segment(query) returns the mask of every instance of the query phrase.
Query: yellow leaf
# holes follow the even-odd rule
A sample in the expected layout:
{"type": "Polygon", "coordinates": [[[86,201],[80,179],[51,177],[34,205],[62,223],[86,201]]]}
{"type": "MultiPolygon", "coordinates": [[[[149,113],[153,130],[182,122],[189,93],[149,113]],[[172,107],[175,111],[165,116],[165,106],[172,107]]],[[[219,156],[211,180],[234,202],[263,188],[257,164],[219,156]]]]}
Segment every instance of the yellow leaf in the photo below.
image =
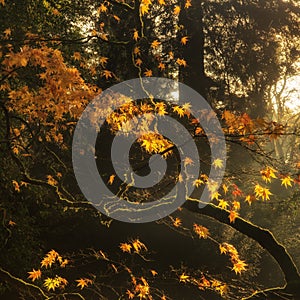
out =
{"type": "Polygon", "coordinates": [[[270,167],[265,167],[267,168],[260,171],[260,172],[262,176],[262,178],[265,182],[269,182],[270,183],[272,178],[277,178],[275,174],[276,170],[270,167]]]}
{"type": "Polygon", "coordinates": [[[221,169],[223,166],[223,160],[222,160],[218,158],[214,160],[212,164],[216,169],[219,168],[221,169]]]}
{"type": "Polygon", "coordinates": [[[158,46],[162,43],[157,40],[155,40],[151,43],[151,47],[154,49],[158,47],[158,46]]]}
{"type": "Polygon", "coordinates": [[[81,58],[81,54],[78,52],[74,52],[73,56],[74,60],[80,60],[81,58]]]}
{"type": "Polygon", "coordinates": [[[233,209],[237,211],[240,210],[240,202],[235,200],[234,200],[232,204],[233,205],[233,209]]]}
{"type": "Polygon", "coordinates": [[[179,15],[179,14],[181,10],[180,6],[178,5],[177,4],[174,8],[173,12],[175,15],[179,15]]]}
{"type": "Polygon", "coordinates": [[[28,272],[29,276],[27,277],[33,281],[33,282],[38,279],[41,278],[42,273],[41,273],[40,269],[36,270],[34,269],[30,272],[28,272]]]}
{"type": "Polygon", "coordinates": [[[227,209],[228,205],[229,206],[228,202],[222,199],[220,199],[219,202],[218,207],[221,207],[223,209],[227,209]]]}
{"type": "Polygon", "coordinates": [[[137,30],[134,30],[133,34],[133,38],[136,42],[138,40],[139,36],[139,34],[137,30]]]}
{"type": "Polygon", "coordinates": [[[235,211],[231,210],[229,216],[230,223],[234,223],[236,218],[237,218],[239,214],[235,211]]]}
{"type": "Polygon", "coordinates": [[[159,71],[163,71],[165,68],[165,64],[161,62],[160,62],[158,66],[158,68],[161,70],[159,71]]]}
{"type": "Polygon", "coordinates": [[[143,15],[149,12],[149,4],[147,4],[141,3],[140,8],[141,15],[143,15]]]}
{"type": "Polygon", "coordinates": [[[119,247],[120,247],[120,248],[123,252],[127,252],[130,253],[132,248],[132,246],[130,244],[126,243],[121,243],[119,247]]]}
{"type": "Polygon", "coordinates": [[[158,0],[159,5],[166,5],[165,0],[158,0]]]}
{"type": "Polygon", "coordinates": [[[265,188],[258,184],[256,184],[254,191],[255,192],[255,196],[259,198],[262,198],[263,202],[265,200],[270,200],[269,196],[273,194],[268,190],[270,189],[266,188],[265,188]]]}
{"type": "Polygon", "coordinates": [[[153,270],[150,270],[151,273],[154,278],[158,273],[156,272],[158,271],[153,270]]]}
{"type": "Polygon", "coordinates": [[[121,19],[116,15],[113,15],[113,18],[119,23],[121,19]]]}
{"type": "Polygon", "coordinates": [[[287,186],[292,186],[293,179],[289,176],[285,176],[285,177],[281,179],[281,185],[284,185],[286,189],[287,188],[289,187],[287,186]]]}
{"type": "Polygon", "coordinates": [[[195,233],[200,237],[198,238],[202,238],[206,239],[209,235],[209,231],[206,227],[199,225],[195,223],[193,225],[193,229],[195,233]]]}
{"type": "Polygon", "coordinates": [[[183,59],[177,58],[176,63],[180,66],[186,67],[187,65],[186,61],[183,59]]]}
{"type": "Polygon", "coordinates": [[[98,13],[105,12],[107,12],[107,7],[102,3],[98,9],[98,13]]]}
{"type": "Polygon", "coordinates": [[[173,224],[175,227],[179,227],[182,223],[181,219],[177,217],[173,222],[173,224]]]}
{"type": "Polygon", "coordinates": [[[181,38],[181,44],[186,45],[186,44],[188,41],[188,36],[185,36],[181,38]]]}
{"type": "Polygon", "coordinates": [[[186,0],[185,7],[186,9],[192,6],[191,1],[192,0],[186,0]]]}
{"type": "Polygon", "coordinates": [[[114,181],[116,175],[114,174],[113,174],[109,177],[108,184],[112,185],[114,181]]]}
{"type": "Polygon", "coordinates": [[[3,5],[1,6],[5,6],[5,0],[0,0],[0,3],[3,5]]]}
{"type": "Polygon", "coordinates": [[[112,72],[108,70],[103,70],[102,73],[102,77],[105,77],[107,79],[112,78],[112,72]]]}
{"type": "Polygon", "coordinates": [[[81,278],[75,281],[78,282],[77,287],[80,287],[82,290],[85,286],[86,287],[90,284],[92,284],[92,280],[85,278],[81,278]]]}
{"type": "Polygon", "coordinates": [[[107,63],[108,59],[109,58],[103,56],[99,58],[99,62],[102,66],[103,68],[106,63],[107,63]]]}
{"type": "Polygon", "coordinates": [[[152,70],[146,69],[146,72],[145,70],[144,74],[146,77],[151,77],[152,75],[152,70]]]}
{"type": "Polygon", "coordinates": [[[186,273],[182,273],[179,278],[179,281],[184,283],[188,281],[189,280],[189,276],[187,275],[184,274],[186,273]]]}
{"type": "Polygon", "coordinates": [[[47,289],[49,292],[52,288],[53,292],[58,286],[59,288],[60,282],[59,278],[50,278],[48,277],[44,282],[44,284],[43,284],[47,289]]]}
{"type": "Polygon", "coordinates": [[[237,262],[235,262],[233,267],[232,270],[237,274],[241,274],[241,272],[246,270],[247,265],[244,261],[240,260],[237,260],[237,262]]]}
{"type": "Polygon", "coordinates": [[[12,180],[12,183],[14,187],[15,191],[20,192],[20,188],[19,184],[16,180],[12,180]]]}
{"type": "Polygon", "coordinates": [[[8,38],[11,34],[11,30],[12,29],[8,28],[3,31],[5,35],[5,38],[8,38]]]}

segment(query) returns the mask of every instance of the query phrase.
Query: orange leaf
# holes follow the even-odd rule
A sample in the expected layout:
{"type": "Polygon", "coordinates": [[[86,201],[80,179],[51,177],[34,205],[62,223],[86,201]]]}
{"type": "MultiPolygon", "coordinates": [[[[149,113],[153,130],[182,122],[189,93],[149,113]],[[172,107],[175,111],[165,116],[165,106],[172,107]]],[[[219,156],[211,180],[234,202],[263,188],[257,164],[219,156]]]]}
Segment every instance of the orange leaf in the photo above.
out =
{"type": "Polygon", "coordinates": [[[37,270],[33,269],[33,271],[27,273],[29,274],[28,278],[32,280],[33,282],[38,279],[41,278],[42,273],[41,273],[40,269],[37,270]]]}

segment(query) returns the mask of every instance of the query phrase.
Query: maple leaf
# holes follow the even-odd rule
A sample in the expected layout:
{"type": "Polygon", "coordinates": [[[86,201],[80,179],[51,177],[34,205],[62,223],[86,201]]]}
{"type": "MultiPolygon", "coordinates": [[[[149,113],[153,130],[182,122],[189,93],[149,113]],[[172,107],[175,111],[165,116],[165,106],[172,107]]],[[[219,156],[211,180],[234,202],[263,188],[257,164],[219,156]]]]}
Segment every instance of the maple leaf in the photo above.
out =
{"type": "Polygon", "coordinates": [[[73,56],[74,60],[80,60],[81,58],[81,54],[78,52],[74,52],[73,56]]]}
{"type": "Polygon", "coordinates": [[[49,292],[52,288],[53,292],[58,286],[59,288],[60,282],[59,278],[55,277],[57,278],[51,278],[47,277],[49,278],[45,279],[44,284],[43,284],[47,289],[49,292]]]}
{"type": "Polygon", "coordinates": [[[228,190],[228,188],[226,184],[223,184],[222,187],[225,194],[227,194],[228,190]]]}
{"type": "Polygon", "coordinates": [[[100,63],[103,68],[106,63],[107,65],[108,58],[103,56],[99,58],[99,63],[100,63]]]}
{"type": "Polygon", "coordinates": [[[223,160],[222,160],[218,158],[214,160],[212,164],[217,170],[217,168],[221,169],[223,166],[224,165],[223,160]]]}
{"type": "Polygon", "coordinates": [[[151,43],[151,47],[154,49],[155,49],[162,43],[157,40],[155,40],[151,43]]]}
{"type": "Polygon", "coordinates": [[[107,7],[102,3],[98,9],[98,13],[105,12],[107,12],[107,7]]]}
{"type": "Polygon", "coordinates": [[[235,200],[234,200],[232,204],[233,205],[233,209],[237,211],[238,210],[240,210],[240,202],[235,200]]]}
{"type": "Polygon", "coordinates": [[[245,198],[245,202],[247,202],[251,207],[252,202],[256,201],[255,200],[255,197],[251,195],[247,195],[245,198]]]}
{"type": "Polygon", "coordinates": [[[177,113],[180,117],[183,117],[185,114],[185,112],[183,108],[179,106],[174,106],[173,109],[173,111],[177,113]]]}
{"type": "Polygon", "coordinates": [[[200,179],[196,179],[193,183],[194,186],[198,187],[202,184],[204,184],[204,181],[200,179]]]}
{"type": "Polygon", "coordinates": [[[258,184],[256,184],[254,191],[255,192],[255,196],[259,198],[262,198],[263,202],[265,200],[270,200],[269,196],[273,194],[268,190],[270,189],[266,188],[265,188],[258,184]]]}
{"type": "Polygon", "coordinates": [[[19,184],[16,180],[12,180],[12,183],[14,187],[15,191],[20,192],[20,188],[19,184]]]}
{"type": "Polygon", "coordinates": [[[177,58],[176,63],[180,66],[186,67],[187,65],[186,61],[183,59],[177,58]]]}
{"type": "Polygon", "coordinates": [[[173,10],[173,12],[175,15],[179,15],[179,14],[181,10],[180,6],[178,5],[176,5],[173,10]]]}
{"type": "Polygon", "coordinates": [[[151,77],[153,75],[152,70],[146,69],[146,72],[145,70],[144,74],[146,77],[151,77]]]}
{"type": "Polygon", "coordinates": [[[185,275],[185,273],[182,273],[179,278],[179,281],[185,283],[188,281],[189,281],[189,277],[191,276],[185,275]]]}
{"type": "Polygon", "coordinates": [[[237,260],[237,262],[235,262],[233,267],[232,270],[237,274],[241,274],[241,272],[246,270],[247,265],[244,261],[240,260],[237,260]]]}
{"type": "Polygon", "coordinates": [[[139,34],[137,30],[134,30],[133,34],[133,38],[136,42],[138,40],[139,36],[139,34]]]}
{"type": "Polygon", "coordinates": [[[82,290],[85,286],[86,287],[90,284],[92,284],[92,280],[85,278],[81,278],[75,281],[78,282],[77,287],[80,287],[82,290]]]}
{"type": "Polygon", "coordinates": [[[235,211],[231,210],[229,216],[228,217],[230,221],[230,223],[234,223],[236,218],[240,215],[235,211]]]}
{"type": "Polygon", "coordinates": [[[107,79],[112,78],[112,72],[108,70],[103,70],[102,73],[102,77],[105,77],[107,79]]]}
{"type": "Polygon", "coordinates": [[[1,6],[5,6],[5,0],[0,0],[0,3],[3,5],[1,6]]]}
{"type": "Polygon", "coordinates": [[[119,247],[120,247],[120,248],[123,252],[127,252],[130,253],[132,248],[132,246],[130,244],[126,243],[121,243],[119,247]]]}
{"type": "Polygon", "coordinates": [[[206,239],[209,235],[209,231],[206,227],[199,225],[195,223],[193,225],[193,229],[195,233],[200,237],[198,238],[202,238],[206,239]]]}
{"type": "Polygon", "coordinates": [[[109,177],[108,184],[112,185],[114,181],[116,175],[114,174],[113,174],[109,177]]]}
{"type": "Polygon", "coordinates": [[[158,272],[152,269],[153,270],[150,270],[151,273],[153,277],[154,277],[159,274],[158,273],[158,272]]]}
{"type": "Polygon", "coordinates": [[[6,40],[11,34],[11,29],[9,28],[5,29],[3,32],[5,35],[6,40]]]}
{"type": "Polygon", "coordinates": [[[57,185],[58,182],[50,175],[47,175],[47,182],[48,184],[53,186],[57,185]]]}
{"type": "Polygon", "coordinates": [[[136,46],[133,51],[133,52],[135,55],[139,55],[140,53],[140,48],[137,46],[136,46]]]}
{"type": "Polygon", "coordinates": [[[129,290],[127,290],[126,293],[128,295],[128,299],[133,299],[135,297],[134,293],[133,293],[129,290]]]}
{"type": "Polygon", "coordinates": [[[116,15],[113,15],[113,18],[119,23],[121,19],[119,19],[121,18],[116,15]]]}
{"type": "Polygon", "coordinates": [[[166,5],[165,0],[158,0],[159,5],[166,5]]]}
{"type": "Polygon", "coordinates": [[[192,6],[191,1],[192,0],[186,0],[185,7],[187,9],[192,6]]]}
{"type": "Polygon", "coordinates": [[[9,220],[8,225],[11,226],[15,226],[16,224],[17,223],[11,220],[9,220]]]}
{"type": "Polygon", "coordinates": [[[186,44],[188,41],[188,36],[185,36],[181,38],[181,43],[182,45],[186,45],[186,44]]]}
{"type": "Polygon", "coordinates": [[[221,207],[223,209],[227,209],[228,205],[229,206],[228,202],[222,199],[220,199],[219,202],[218,207],[221,207]]]}
{"type": "Polygon", "coordinates": [[[41,278],[42,273],[41,273],[40,269],[37,270],[33,269],[32,271],[28,272],[29,276],[27,277],[33,281],[33,282],[38,279],[41,278]]]}
{"type": "Polygon", "coordinates": [[[135,61],[135,63],[137,66],[141,66],[142,62],[143,61],[139,58],[138,57],[135,61]]]}
{"type": "Polygon", "coordinates": [[[140,8],[141,15],[147,14],[149,11],[149,4],[147,4],[141,3],[140,8]]]}
{"type": "Polygon", "coordinates": [[[175,227],[179,227],[182,223],[181,219],[177,217],[178,218],[175,218],[174,222],[173,220],[173,224],[175,227]]]}
{"type": "Polygon", "coordinates": [[[262,175],[262,179],[266,182],[271,182],[272,177],[273,178],[277,178],[275,174],[276,170],[270,167],[266,167],[266,169],[260,171],[261,175],[262,175]]]}
{"type": "Polygon", "coordinates": [[[286,189],[287,188],[289,187],[287,186],[292,186],[293,179],[289,176],[286,176],[282,178],[281,181],[281,185],[284,185],[286,189]]]}
{"type": "Polygon", "coordinates": [[[144,243],[143,244],[140,240],[139,242],[139,239],[135,239],[137,240],[132,241],[132,245],[136,252],[139,253],[143,248],[146,252],[148,250],[144,243]]]}
{"type": "Polygon", "coordinates": [[[163,71],[165,68],[165,64],[161,62],[160,62],[158,66],[158,68],[161,70],[159,71],[163,71]]]}

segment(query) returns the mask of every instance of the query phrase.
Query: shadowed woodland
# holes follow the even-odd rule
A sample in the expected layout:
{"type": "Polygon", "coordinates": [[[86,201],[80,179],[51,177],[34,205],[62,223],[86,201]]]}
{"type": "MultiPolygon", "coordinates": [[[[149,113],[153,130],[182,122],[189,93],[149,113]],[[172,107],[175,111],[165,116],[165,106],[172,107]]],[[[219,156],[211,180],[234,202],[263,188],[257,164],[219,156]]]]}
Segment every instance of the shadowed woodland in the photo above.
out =
{"type": "Polygon", "coordinates": [[[299,89],[300,81],[300,3],[296,0],[67,0],[0,0],[0,221],[0,299],[134,299],[169,300],[300,299],[300,189],[299,89]],[[180,158],[181,149],[156,130],[155,114],[162,118],[169,116],[185,127],[197,148],[201,167],[193,182],[194,191],[179,208],[169,216],[147,223],[124,223],[101,213],[84,196],[77,183],[72,162],[72,143],[75,127],[83,111],[92,100],[113,85],[131,79],[153,77],[167,78],[184,83],[202,95],[213,109],[213,113],[205,110],[197,112],[209,125],[214,116],[219,119],[226,142],[226,157],[212,158],[211,143],[218,145],[218,139],[204,131],[188,98],[183,100],[181,90],[175,88],[168,96],[182,100],[177,105],[167,99],[156,99],[150,96],[126,103],[115,109],[115,98],[124,99],[121,93],[107,100],[95,113],[105,117],[105,122],[99,129],[94,151],[99,174],[108,189],[126,201],[140,205],[161,199],[178,184],[184,186],[189,175],[186,170],[195,163],[190,157],[180,158]],[[142,177],[151,173],[149,162],[153,155],[160,155],[166,160],[167,170],[158,185],[138,189],[129,178],[126,182],[116,174],[111,157],[111,145],[118,133],[122,138],[135,137],[128,158],[133,171],[142,177]],[[219,170],[224,168],[226,172],[219,187],[209,176],[210,169],[219,170]],[[209,191],[210,202],[202,208],[198,206],[205,188],[209,191]],[[131,120],[143,114],[142,135],[131,120]]]}

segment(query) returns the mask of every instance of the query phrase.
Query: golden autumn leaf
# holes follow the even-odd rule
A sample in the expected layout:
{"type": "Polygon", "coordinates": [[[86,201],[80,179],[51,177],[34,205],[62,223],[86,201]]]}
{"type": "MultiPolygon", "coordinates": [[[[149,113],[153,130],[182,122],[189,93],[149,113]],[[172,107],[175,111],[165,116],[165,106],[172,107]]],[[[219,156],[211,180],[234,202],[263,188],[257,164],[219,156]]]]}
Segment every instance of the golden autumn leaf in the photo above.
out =
{"type": "Polygon", "coordinates": [[[174,222],[173,220],[173,226],[177,227],[181,226],[182,222],[180,218],[176,217],[178,218],[175,218],[174,222]]]}
{"type": "Polygon", "coordinates": [[[3,32],[5,36],[5,38],[8,38],[11,34],[11,30],[12,29],[8,28],[3,31],[3,32]]]}
{"type": "Polygon", "coordinates": [[[186,0],[185,5],[186,10],[187,9],[192,6],[191,1],[192,0],[186,0]]]}
{"type": "Polygon", "coordinates": [[[173,12],[175,15],[179,15],[179,14],[181,10],[180,6],[178,5],[176,5],[173,10],[173,12]]]}
{"type": "Polygon", "coordinates": [[[81,54],[78,52],[74,52],[73,56],[74,60],[80,60],[81,58],[81,54]]]}
{"type": "Polygon", "coordinates": [[[153,277],[154,277],[159,274],[158,273],[158,272],[152,269],[150,271],[153,277]]]}
{"type": "Polygon", "coordinates": [[[191,277],[185,274],[186,273],[182,273],[179,278],[179,281],[185,283],[188,281],[189,281],[189,277],[191,277]]]}
{"type": "Polygon", "coordinates": [[[186,61],[183,59],[177,58],[176,63],[180,66],[186,67],[187,65],[186,61]]]}
{"type": "Polygon", "coordinates": [[[40,269],[37,270],[33,269],[32,271],[28,272],[29,276],[27,277],[30,279],[34,282],[36,280],[41,278],[42,273],[40,269]]]}
{"type": "Polygon", "coordinates": [[[158,0],[158,4],[161,5],[166,5],[165,0],[158,0]]]}
{"type": "Polygon", "coordinates": [[[149,4],[147,4],[141,3],[140,7],[140,11],[141,15],[147,14],[149,11],[149,4]]]}
{"type": "Polygon", "coordinates": [[[5,0],[0,0],[0,3],[3,5],[1,6],[5,6],[5,0]]]}
{"type": "Polygon", "coordinates": [[[236,212],[237,211],[231,210],[229,216],[228,217],[230,221],[230,223],[234,223],[236,218],[240,215],[236,212]]]}
{"type": "Polygon", "coordinates": [[[135,296],[134,293],[133,293],[129,290],[127,290],[126,293],[128,297],[128,299],[134,299],[135,296]]]}
{"type": "Polygon", "coordinates": [[[161,70],[159,71],[163,71],[165,68],[165,64],[161,62],[160,62],[158,66],[158,68],[161,70]]]}
{"type": "Polygon", "coordinates": [[[222,199],[220,199],[219,202],[218,207],[222,208],[223,209],[227,209],[228,205],[229,206],[228,202],[222,199]]]}
{"type": "Polygon", "coordinates": [[[99,63],[100,63],[103,68],[106,63],[107,65],[108,57],[101,56],[99,59],[99,63]]]}
{"type": "Polygon", "coordinates": [[[58,278],[49,278],[48,276],[47,280],[46,278],[43,285],[48,289],[46,290],[50,291],[52,289],[54,292],[55,290],[58,286],[59,288],[60,282],[58,278]]]}
{"type": "Polygon", "coordinates": [[[130,253],[132,248],[132,246],[130,244],[126,243],[121,243],[119,247],[123,252],[127,252],[130,253]]]}
{"type": "Polygon", "coordinates": [[[8,225],[11,226],[15,226],[16,224],[17,223],[12,220],[9,220],[8,225]]]}
{"type": "Polygon", "coordinates": [[[142,62],[143,61],[139,58],[138,57],[135,61],[135,65],[137,66],[141,66],[142,62]]]}
{"type": "Polygon", "coordinates": [[[221,169],[224,165],[223,160],[222,160],[218,158],[214,160],[212,164],[217,170],[218,168],[221,169]]]}
{"type": "Polygon", "coordinates": [[[116,175],[115,174],[111,174],[113,175],[110,175],[108,182],[108,184],[112,185],[114,181],[116,175]]]}
{"type": "Polygon", "coordinates": [[[116,16],[118,15],[113,15],[113,18],[119,23],[121,21],[120,17],[116,16]]]}
{"type": "Polygon", "coordinates": [[[135,251],[138,253],[143,249],[146,251],[148,250],[144,243],[143,243],[138,239],[136,239],[132,241],[132,245],[135,251]]]}
{"type": "Polygon", "coordinates": [[[195,223],[193,225],[193,229],[195,233],[200,237],[198,238],[202,238],[206,239],[210,234],[209,231],[206,227],[199,225],[195,223]]]}
{"type": "Polygon", "coordinates": [[[81,279],[77,279],[76,282],[78,283],[77,286],[78,288],[79,286],[82,290],[85,286],[86,287],[90,284],[92,284],[92,280],[91,280],[87,278],[79,278],[81,279]]]}
{"type": "Polygon", "coordinates": [[[281,181],[281,185],[284,185],[286,189],[287,188],[288,188],[289,185],[291,188],[293,180],[290,176],[286,176],[282,178],[281,181]]]}
{"type": "Polygon", "coordinates": [[[247,264],[243,261],[238,259],[236,262],[235,261],[232,269],[236,274],[241,274],[241,272],[246,270],[247,264]]]}
{"type": "Polygon", "coordinates": [[[103,70],[102,73],[102,77],[105,77],[107,79],[112,78],[112,72],[108,70],[103,70]]]}
{"type": "Polygon", "coordinates": [[[151,44],[151,48],[155,49],[162,43],[157,40],[154,40],[151,44]]]}
{"type": "Polygon", "coordinates": [[[186,44],[188,41],[188,36],[185,36],[181,38],[181,43],[182,45],[186,45],[186,44]]]}
{"type": "Polygon", "coordinates": [[[139,36],[139,34],[137,30],[135,29],[133,33],[133,38],[136,42],[138,40],[139,36]]]}
{"type": "Polygon", "coordinates": [[[144,74],[146,77],[151,77],[153,75],[152,70],[148,69],[146,69],[146,72],[145,70],[144,74]]]}
{"type": "Polygon", "coordinates": [[[262,174],[262,178],[265,182],[269,183],[268,182],[270,183],[272,178],[277,178],[275,174],[277,171],[271,167],[266,167],[266,168],[260,171],[261,176],[262,174]]]}
{"type": "Polygon", "coordinates": [[[270,200],[270,197],[268,196],[272,195],[272,194],[268,188],[265,188],[258,184],[256,184],[255,187],[254,191],[255,195],[256,198],[260,198],[264,201],[266,200],[270,200]]]}

